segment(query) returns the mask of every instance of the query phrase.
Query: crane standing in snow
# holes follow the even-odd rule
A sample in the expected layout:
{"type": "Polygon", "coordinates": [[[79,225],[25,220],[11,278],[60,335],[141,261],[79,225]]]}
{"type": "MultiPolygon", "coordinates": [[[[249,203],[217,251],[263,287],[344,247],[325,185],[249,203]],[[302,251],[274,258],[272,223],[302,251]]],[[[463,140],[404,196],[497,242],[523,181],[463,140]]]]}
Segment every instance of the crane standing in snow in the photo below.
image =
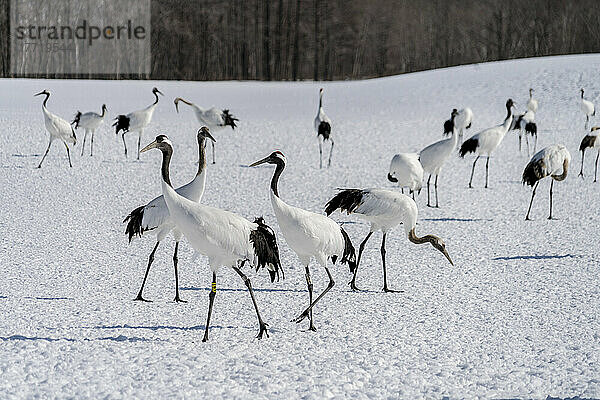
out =
{"type": "Polygon", "coordinates": [[[83,128],[85,132],[82,147],[81,155],[83,156],[87,136],[89,131],[91,134],[91,139],[90,156],[92,156],[93,152],[94,134],[97,128],[103,123],[105,115],[107,108],[105,104],[103,104],[101,114],[98,114],[94,112],[87,112],[82,114],[79,110],[71,124],[74,125],[74,129],[83,128]]]}
{"type": "Polygon", "coordinates": [[[41,168],[43,162],[49,151],[54,140],[61,140],[65,146],[67,153],[70,167],[72,167],[68,143],[76,144],[76,137],[75,132],[71,125],[67,121],[52,113],[47,108],[47,102],[50,96],[48,89],[34,95],[35,96],[46,95],[42,105],[42,109],[44,116],[45,129],[49,132],[50,136],[48,146],[37,168],[41,168]]]}
{"type": "Polygon", "coordinates": [[[322,168],[322,151],[323,143],[327,141],[331,141],[331,146],[330,150],[328,164],[329,168],[331,164],[332,153],[334,145],[334,141],[331,137],[331,121],[328,116],[324,112],[322,103],[324,91],[322,87],[319,92],[319,106],[317,116],[315,117],[314,124],[315,129],[319,143],[320,163],[320,168],[322,168]]]}
{"type": "MultiPolygon", "coordinates": [[[[135,300],[142,301],[148,301],[143,298],[143,292],[150,268],[154,260],[155,253],[161,241],[172,231],[176,242],[173,258],[176,288],[174,302],[184,302],[180,299],[179,292],[178,269],[178,249],[179,243],[182,237],[182,233],[176,228],[174,223],[170,216],[164,197],[162,195],[155,198],[145,205],[137,208],[128,215],[123,222],[127,222],[126,232],[130,243],[134,236],[142,236],[145,231],[155,230],[156,234],[156,243],[150,255],[142,285],[135,300]]],[[[215,140],[206,127],[202,127],[197,134],[199,153],[198,168],[197,173],[193,180],[187,184],[175,190],[178,194],[194,202],[198,203],[201,199],[205,188],[206,176],[206,166],[205,145],[206,139],[215,140]]]]}
{"type": "Polygon", "coordinates": [[[519,115],[514,118],[513,123],[511,129],[519,131],[518,137],[519,141],[519,152],[521,152],[522,145],[522,141],[523,129],[525,132],[525,137],[527,148],[527,152],[529,156],[529,144],[527,135],[531,135],[534,140],[534,145],[533,152],[537,151],[536,150],[537,142],[537,126],[535,122],[535,114],[533,110],[528,110],[523,114],[519,115]]]}
{"type": "Polygon", "coordinates": [[[298,323],[308,316],[310,321],[309,330],[315,331],[313,320],[312,310],[316,304],[335,284],[327,265],[329,258],[335,264],[338,259],[349,266],[350,272],[354,272],[356,266],[355,251],[347,233],[334,221],[326,216],[288,205],[279,197],[278,188],[279,178],[285,167],[286,161],[284,156],[280,151],[275,151],[268,156],[250,165],[252,167],[267,163],[277,165],[271,181],[270,199],[279,225],[287,243],[297,255],[305,268],[305,277],[307,282],[309,294],[309,306],[294,321],[298,323]],[[311,280],[309,266],[312,257],[325,269],[329,279],[329,284],[313,303],[313,285],[311,280]]]}
{"type": "MultiPolygon", "coordinates": [[[[597,174],[598,160],[600,156],[600,141],[597,134],[591,134],[585,136],[582,140],[579,150],[580,150],[582,154],[581,169],[579,174],[583,179],[584,158],[585,152],[587,148],[596,148],[598,153],[596,158],[595,165],[595,169],[594,182],[597,182],[597,174]]],[[[600,129],[600,126],[596,126],[591,128],[591,132],[590,133],[600,129]]]]}
{"type": "Polygon", "coordinates": [[[157,147],[162,153],[162,164],[161,171],[163,196],[166,202],[171,219],[196,251],[208,257],[212,275],[212,285],[209,294],[209,307],[203,342],[207,341],[217,282],[216,283],[217,272],[221,266],[229,266],[241,277],[248,289],[258,318],[259,326],[259,332],[257,338],[261,339],[264,333],[268,336],[267,329],[268,325],[262,320],[250,280],[241,270],[245,263],[250,262],[258,269],[265,266],[269,272],[272,282],[279,277],[281,266],[276,238],[271,228],[266,225],[261,218],[257,218],[253,223],[234,213],[197,203],[185,198],[176,192],[171,185],[169,173],[169,165],[173,150],[170,140],[164,135],[158,135],[156,140],[140,151],[144,152],[157,147]]]}
{"type": "MultiPolygon", "coordinates": [[[[458,138],[457,137],[456,127],[452,125],[452,137],[434,143],[424,148],[419,154],[419,160],[423,167],[423,170],[429,174],[429,177],[427,183],[427,189],[428,199],[427,206],[432,207],[430,201],[430,183],[432,175],[436,175],[434,186],[435,190],[436,202],[435,208],[439,208],[437,186],[439,174],[444,164],[456,148],[458,138]]],[[[456,109],[454,109],[452,113],[452,123],[457,114],[456,109]]]]}
{"type": "Polygon", "coordinates": [[[394,156],[390,164],[389,172],[387,177],[390,182],[398,183],[403,193],[405,187],[408,188],[414,200],[415,196],[414,192],[416,191],[421,192],[424,171],[419,159],[419,155],[416,153],[400,153],[395,155],[394,156]]]}
{"type": "Polygon", "coordinates": [[[472,125],[473,113],[470,108],[466,107],[466,108],[459,110],[453,109],[451,115],[451,119],[446,121],[444,124],[444,135],[451,135],[454,127],[457,130],[458,134],[458,143],[462,143],[463,133],[465,130],[470,129],[472,125]]]}
{"type": "Polygon", "coordinates": [[[122,132],[122,138],[124,146],[125,155],[127,158],[127,149],[125,139],[125,133],[138,131],[138,150],[137,159],[139,160],[140,147],[141,143],[141,138],[144,130],[150,123],[155,109],[159,100],[158,94],[164,95],[155,87],[151,90],[155,98],[154,103],[142,110],[135,111],[125,115],[118,115],[114,124],[112,125],[116,127],[116,134],[118,135],[121,130],[122,132]]]}
{"type": "Polygon", "coordinates": [[[595,108],[594,104],[590,101],[585,99],[584,96],[584,90],[583,88],[580,90],[581,94],[581,108],[586,117],[585,129],[587,130],[590,116],[595,116],[595,108]]]}
{"type": "Polygon", "coordinates": [[[533,200],[540,180],[548,176],[552,177],[550,188],[550,211],[548,219],[552,219],[552,205],[553,185],[554,181],[562,181],[567,177],[568,169],[571,158],[570,154],[565,146],[559,144],[549,146],[541,150],[533,156],[525,168],[523,173],[522,180],[523,183],[533,187],[532,197],[525,220],[530,220],[529,216],[533,200]]]}
{"type": "Polygon", "coordinates": [[[532,97],[534,90],[535,89],[531,88],[529,90],[529,99],[527,103],[527,109],[533,112],[534,113],[536,113],[538,108],[538,101],[532,97]]]}
{"type": "MultiPolygon", "coordinates": [[[[228,109],[219,110],[215,107],[204,109],[194,104],[179,97],[173,100],[178,113],[178,104],[180,101],[190,106],[194,111],[194,113],[199,123],[205,125],[213,132],[218,131],[230,125],[233,131],[237,127],[236,123],[240,119],[235,118],[228,109]]],[[[215,164],[215,153],[214,142],[211,142],[212,148],[212,163],[215,164]]]]}
{"type": "Polygon", "coordinates": [[[453,266],[453,263],[446,249],[445,244],[439,237],[433,235],[417,236],[415,230],[418,213],[417,205],[410,197],[397,192],[380,189],[344,189],[334,196],[326,205],[325,211],[328,216],[337,209],[344,212],[357,214],[361,218],[371,223],[370,231],[360,245],[358,258],[352,280],[349,284],[353,290],[358,290],[355,283],[357,274],[365,244],[376,230],[381,230],[383,234],[381,250],[383,269],[384,292],[397,292],[388,288],[386,271],[385,244],[387,233],[398,224],[403,223],[407,237],[413,243],[418,244],[429,243],[443,254],[453,266]]]}
{"type": "Polygon", "coordinates": [[[497,126],[486,129],[474,135],[463,143],[460,149],[460,156],[463,158],[468,153],[476,152],[477,154],[472,167],[472,171],[469,183],[469,188],[472,188],[472,181],[476,163],[482,154],[487,156],[486,167],[486,179],[485,188],[488,188],[488,175],[489,161],[491,154],[499,145],[510,128],[513,120],[513,116],[512,109],[515,105],[512,99],[508,99],[506,103],[507,115],[503,123],[497,126]]]}

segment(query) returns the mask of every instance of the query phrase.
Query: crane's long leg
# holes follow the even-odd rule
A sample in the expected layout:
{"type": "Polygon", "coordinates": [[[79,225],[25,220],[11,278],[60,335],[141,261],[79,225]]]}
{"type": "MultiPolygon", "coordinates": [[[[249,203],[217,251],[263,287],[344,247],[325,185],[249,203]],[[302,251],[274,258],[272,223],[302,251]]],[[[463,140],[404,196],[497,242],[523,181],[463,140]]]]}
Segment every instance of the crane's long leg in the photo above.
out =
{"type": "Polygon", "coordinates": [[[436,204],[435,208],[439,208],[438,197],[438,193],[437,189],[438,185],[437,186],[438,180],[438,176],[440,176],[436,174],[436,176],[434,186],[435,190],[436,204]]]}
{"type": "MultiPolygon", "coordinates": [[[[309,295],[309,305],[312,304],[313,298],[313,284],[311,280],[309,268],[309,267],[308,263],[305,267],[305,275],[307,283],[309,295]]],[[[316,329],[313,323],[313,314],[311,309],[309,316],[310,322],[310,324],[308,330],[312,331],[316,331],[316,329]]]]}
{"type": "Polygon", "coordinates": [[[38,164],[38,168],[41,168],[42,164],[50,149],[52,142],[53,141],[50,141],[46,150],[39,165],[38,164]]]}
{"type": "Polygon", "coordinates": [[[528,135],[526,132],[525,136],[527,149],[527,155],[529,156],[530,153],[529,148],[528,135]]]}
{"type": "Polygon", "coordinates": [[[330,280],[328,285],[320,295],[316,298],[314,302],[311,303],[309,307],[302,312],[298,317],[292,320],[292,322],[300,323],[298,322],[300,322],[308,316],[312,309],[318,302],[335,284],[335,283],[329,270],[326,265],[324,267],[330,280]]]}
{"type": "Polygon", "coordinates": [[[349,282],[349,284],[352,290],[359,290],[356,285],[355,282],[357,275],[358,270],[361,260],[363,251],[366,244],[373,232],[374,231],[370,231],[363,241],[360,244],[359,249],[359,253],[356,265],[351,282],[349,282]]]}
{"type": "Polygon", "coordinates": [[[519,144],[519,152],[523,151],[522,150],[522,135],[520,132],[518,136],[519,144]]]}
{"type": "Polygon", "coordinates": [[[211,289],[209,293],[209,307],[206,325],[205,328],[205,333],[202,342],[204,342],[208,341],[208,336],[211,316],[213,307],[214,299],[216,295],[216,272],[213,272],[213,277],[211,289]]]}
{"type": "Polygon", "coordinates": [[[474,173],[474,171],[476,163],[480,157],[479,154],[474,161],[472,168],[472,171],[469,183],[469,188],[472,188],[472,181],[474,173]]]}
{"type": "Polygon", "coordinates": [[[551,220],[552,218],[552,209],[553,191],[553,187],[554,179],[552,179],[550,189],[550,213],[548,219],[551,220]]]}
{"type": "Polygon", "coordinates": [[[583,180],[584,173],[583,175],[584,160],[585,150],[586,149],[582,150],[581,168],[580,172],[578,176],[581,176],[583,180]]]}
{"type": "Polygon", "coordinates": [[[249,291],[253,304],[255,308],[260,328],[257,337],[258,339],[262,339],[263,334],[266,334],[267,337],[269,337],[267,329],[268,325],[262,320],[256,300],[253,291],[250,279],[237,267],[233,267],[234,271],[238,273],[238,274],[242,279],[246,285],[249,291]]]}
{"type": "Polygon", "coordinates": [[[587,130],[588,127],[589,117],[586,113],[586,118],[585,129],[587,130]]]}
{"type": "Polygon", "coordinates": [[[216,163],[215,158],[215,145],[213,141],[212,140],[210,141],[212,148],[212,164],[215,164],[216,163]]]}
{"type": "Polygon", "coordinates": [[[158,240],[149,257],[149,259],[146,271],[143,280],[142,285],[139,291],[137,297],[133,300],[137,301],[141,301],[148,302],[148,300],[144,299],[142,295],[149,272],[151,266],[154,260],[154,256],[160,242],[158,240]]]}
{"type": "Polygon", "coordinates": [[[174,268],[175,276],[176,290],[176,294],[174,300],[176,302],[186,302],[188,301],[181,300],[179,294],[179,290],[178,269],[178,256],[177,258],[179,242],[177,241],[175,245],[175,249],[173,257],[174,268]]]}
{"type": "Polygon", "coordinates": [[[93,149],[94,139],[95,129],[91,131],[91,141],[90,156],[93,156],[93,149]]]}
{"type": "Polygon", "coordinates": [[[330,138],[331,144],[330,152],[329,156],[328,167],[332,166],[331,165],[332,151],[333,153],[334,141],[331,139],[330,138]]]}
{"type": "Polygon", "coordinates": [[[320,170],[322,167],[322,144],[320,138],[318,138],[319,144],[320,163],[320,170]]]}
{"type": "Polygon", "coordinates": [[[430,173],[428,178],[427,185],[427,206],[430,207],[431,207],[430,200],[430,185],[431,175],[430,173]]]}
{"type": "Polygon", "coordinates": [[[84,152],[85,144],[88,133],[88,131],[89,130],[85,129],[84,137],[82,147],[81,156],[83,156],[84,152]]]}
{"type": "Polygon", "coordinates": [[[489,163],[490,157],[488,154],[486,164],[486,181],[485,188],[488,188],[488,175],[489,163]]]}
{"type": "Polygon", "coordinates": [[[72,165],[70,157],[70,151],[68,145],[67,146],[66,142],[63,142],[65,146],[67,152],[69,164],[71,168],[72,166],[72,165]]]}
{"type": "Polygon", "coordinates": [[[535,134],[534,137],[534,147],[533,151],[534,153],[536,152],[537,144],[537,134],[535,134]]]}
{"type": "Polygon", "coordinates": [[[533,200],[536,192],[537,187],[539,183],[539,182],[540,181],[536,182],[533,188],[532,195],[530,202],[530,203],[527,214],[525,220],[530,220],[529,216],[532,205],[533,200]]]}
{"type": "Polygon", "coordinates": [[[595,162],[595,173],[594,182],[597,182],[597,174],[598,164],[598,160],[600,156],[600,149],[599,149],[595,162]]]}
{"type": "Polygon", "coordinates": [[[125,137],[125,132],[123,132],[122,135],[122,139],[124,147],[124,150],[126,158],[127,158],[127,150],[125,138],[124,135],[125,137]]]}
{"type": "Polygon", "coordinates": [[[383,237],[381,247],[381,253],[383,268],[383,278],[384,282],[383,291],[386,292],[390,292],[399,293],[403,291],[393,290],[389,289],[387,283],[386,261],[385,254],[386,254],[385,245],[386,237],[386,233],[383,233],[383,237]]]}
{"type": "Polygon", "coordinates": [[[141,139],[143,131],[143,129],[140,129],[138,132],[138,143],[137,160],[141,159],[140,158],[140,153],[141,143],[141,139]]]}

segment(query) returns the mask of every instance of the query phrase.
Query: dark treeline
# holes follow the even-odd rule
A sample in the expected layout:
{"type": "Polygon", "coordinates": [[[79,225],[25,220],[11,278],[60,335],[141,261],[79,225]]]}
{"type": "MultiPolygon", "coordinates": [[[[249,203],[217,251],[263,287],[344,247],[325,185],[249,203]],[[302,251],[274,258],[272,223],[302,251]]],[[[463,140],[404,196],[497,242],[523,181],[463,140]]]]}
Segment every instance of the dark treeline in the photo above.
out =
{"type": "MultiPolygon", "coordinates": [[[[407,0],[392,1],[380,0],[242,0],[220,1],[152,0],[152,79],[213,80],[231,79],[284,80],[331,80],[367,78],[462,64],[525,57],[600,51],[600,0],[563,1],[557,0],[463,0],[459,1],[407,0]]],[[[3,76],[9,76],[8,47],[4,12],[0,17],[0,32],[5,39],[0,44],[0,68],[3,76]]]]}

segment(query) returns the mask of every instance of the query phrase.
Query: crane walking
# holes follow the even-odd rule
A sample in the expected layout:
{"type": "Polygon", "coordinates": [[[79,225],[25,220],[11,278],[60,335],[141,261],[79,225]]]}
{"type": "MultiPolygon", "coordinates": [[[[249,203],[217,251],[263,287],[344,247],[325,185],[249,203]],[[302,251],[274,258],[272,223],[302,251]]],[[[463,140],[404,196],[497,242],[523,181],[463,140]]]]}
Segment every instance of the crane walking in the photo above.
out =
{"type": "Polygon", "coordinates": [[[334,142],[331,136],[331,127],[332,123],[329,117],[325,113],[323,109],[323,96],[324,90],[322,87],[319,92],[319,106],[317,116],[315,117],[314,124],[315,129],[319,143],[320,163],[320,168],[322,168],[322,149],[324,142],[331,141],[331,146],[329,155],[328,166],[329,168],[331,166],[332,150],[333,152],[334,142]]]}
{"type": "Polygon", "coordinates": [[[52,142],[58,139],[64,143],[67,152],[69,164],[72,168],[68,143],[76,144],[76,136],[73,127],[64,119],[50,112],[47,108],[47,102],[50,96],[50,93],[47,89],[33,96],[38,96],[42,95],[46,96],[42,105],[42,109],[44,116],[45,129],[49,132],[50,136],[48,146],[37,168],[41,168],[42,164],[50,149],[52,142]]]}
{"type": "MultiPolygon", "coordinates": [[[[581,169],[579,174],[583,179],[584,173],[583,175],[584,163],[584,157],[586,149],[591,148],[597,148],[597,155],[595,163],[595,167],[594,182],[597,182],[597,178],[598,160],[600,156],[600,141],[597,134],[593,134],[587,135],[582,139],[579,150],[580,150],[582,154],[581,163],[581,169]]],[[[600,129],[600,126],[596,126],[591,128],[591,132],[590,133],[600,129]]]]}
{"type": "Polygon", "coordinates": [[[94,112],[87,112],[82,114],[79,110],[74,119],[71,123],[71,125],[74,125],[74,129],[83,128],[85,132],[82,147],[81,154],[83,157],[85,145],[88,133],[91,133],[91,139],[90,156],[92,156],[93,152],[94,134],[97,128],[103,123],[105,115],[107,108],[105,104],[102,104],[101,115],[94,112]]]}

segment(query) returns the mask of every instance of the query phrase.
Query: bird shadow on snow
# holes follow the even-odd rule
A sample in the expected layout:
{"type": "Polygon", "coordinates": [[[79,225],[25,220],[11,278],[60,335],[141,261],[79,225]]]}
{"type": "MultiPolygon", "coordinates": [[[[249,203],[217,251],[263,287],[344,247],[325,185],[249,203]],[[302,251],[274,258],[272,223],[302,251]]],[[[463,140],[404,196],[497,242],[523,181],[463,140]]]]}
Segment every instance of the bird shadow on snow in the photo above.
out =
{"type": "Polygon", "coordinates": [[[535,259],[539,260],[550,259],[575,258],[583,258],[583,255],[578,255],[567,254],[563,255],[525,255],[506,257],[496,257],[491,260],[522,260],[535,259]]]}
{"type": "MultiPolygon", "coordinates": [[[[253,288],[253,292],[287,292],[304,293],[304,290],[292,289],[279,289],[257,288],[253,288]]],[[[188,287],[184,287],[179,290],[186,291],[208,291],[211,289],[209,288],[188,287]]],[[[247,292],[247,289],[243,288],[236,289],[232,288],[219,288],[218,291],[231,292],[247,292]]]]}
{"type": "Polygon", "coordinates": [[[122,335],[111,337],[104,337],[92,339],[86,338],[82,339],[64,338],[37,337],[29,337],[21,335],[14,335],[7,337],[0,337],[0,340],[5,341],[46,341],[50,342],[63,341],[73,342],[82,341],[108,341],[125,342],[129,342],[150,341],[150,339],[139,337],[129,337],[122,335]]]}
{"type": "Polygon", "coordinates": [[[426,218],[422,219],[425,221],[444,222],[481,222],[483,221],[490,222],[494,220],[492,219],[468,218],[453,218],[450,217],[446,218],[426,218]]]}
{"type": "Polygon", "coordinates": [[[44,300],[74,300],[74,298],[62,297],[25,297],[25,299],[44,300]]]}
{"type": "MultiPolygon", "coordinates": [[[[171,326],[164,325],[150,326],[134,326],[125,324],[126,325],[103,325],[92,327],[95,329],[145,329],[154,331],[161,330],[179,330],[186,331],[201,330],[201,331],[205,330],[205,325],[200,325],[187,327],[171,326]]],[[[224,328],[233,329],[238,327],[230,326],[225,326],[211,325],[211,329],[214,328],[224,328]]]]}

